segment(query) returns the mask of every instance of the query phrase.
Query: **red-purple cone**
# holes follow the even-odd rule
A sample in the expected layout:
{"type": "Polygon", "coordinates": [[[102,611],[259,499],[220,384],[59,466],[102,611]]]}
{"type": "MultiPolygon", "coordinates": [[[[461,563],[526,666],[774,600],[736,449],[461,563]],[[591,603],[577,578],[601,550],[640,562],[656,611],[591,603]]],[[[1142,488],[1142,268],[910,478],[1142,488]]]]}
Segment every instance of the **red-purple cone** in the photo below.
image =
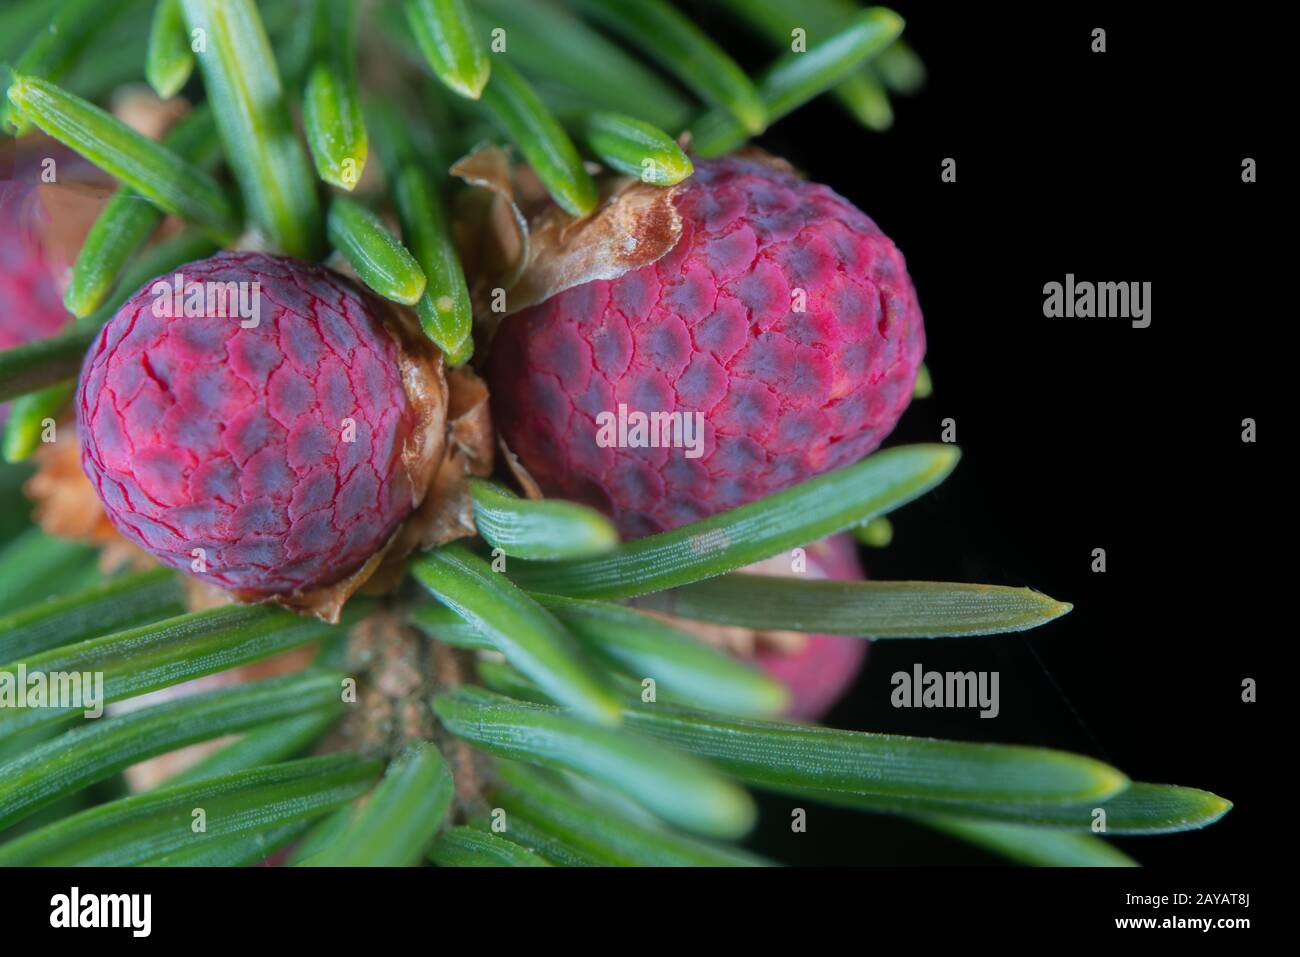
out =
{"type": "MultiPolygon", "coordinates": [[[[110,320],[88,353],[75,402],[83,466],[118,531],[165,563],[221,587],[259,595],[293,592],[332,583],[353,571],[385,543],[412,509],[412,487],[400,458],[416,417],[402,383],[397,345],[381,325],[382,305],[350,281],[320,266],[284,257],[245,253],[226,253],[178,268],[184,279],[181,306],[194,289],[206,294],[229,283],[244,283],[241,306],[261,292],[257,322],[228,305],[224,316],[160,316],[165,288],[150,284],[138,291],[110,320]]],[[[171,275],[157,281],[175,286],[171,275]]]]}
{"type": "Polygon", "coordinates": [[[508,443],[547,494],[584,501],[613,516],[626,537],[666,530],[745,503],[864,457],[882,442],[909,403],[925,344],[921,312],[901,254],[868,217],[830,189],[755,160],[735,156],[701,162],[673,199],[684,223],[680,241],[664,258],[612,281],[588,281],[507,319],[493,341],[489,370],[495,422],[508,443]],[[637,437],[629,413],[677,415],[678,432],[661,429],[637,437]]]}

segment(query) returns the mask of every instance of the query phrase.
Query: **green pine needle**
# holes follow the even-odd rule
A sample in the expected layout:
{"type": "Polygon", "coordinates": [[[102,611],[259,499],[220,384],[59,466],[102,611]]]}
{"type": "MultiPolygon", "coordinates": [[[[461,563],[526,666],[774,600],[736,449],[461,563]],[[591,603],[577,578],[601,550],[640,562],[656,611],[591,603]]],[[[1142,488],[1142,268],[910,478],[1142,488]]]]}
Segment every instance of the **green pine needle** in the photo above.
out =
{"type": "Polygon", "coordinates": [[[594,210],[599,198],[595,182],[586,170],[576,149],[567,134],[522,75],[505,61],[498,61],[491,80],[483,91],[481,102],[493,120],[517,147],[557,204],[573,216],[586,216],[594,210]]]}
{"type": "Polygon", "coordinates": [[[508,58],[525,76],[587,95],[595,108],[629,114],[668,131],[682,129],[691,114],[691,105],[670,83],[631,54],[550,0],[474,0],[475,14],[482,36],[508,39],[506,50],[495,56],[508,58]]]}
{"type": "Polygon", "coordinates": [[[239,235],[239,216],[219,185],[207,174],[166,147],[150,140],[102,109],[39,77],[15,75],[7,93],[10,102],[46,133],[63,143],[164,210],[179,216],[229,244],[239,235]]]}
{"type": "Polygon", "coordinates": [[[745,574],[731,574],[691,584],[652,598],[654,606],[681,616],[727,625],[878,638],[923,638],[976,636],[1017,632],[1038,627],[1069,612],[1073,606],[1029,589],[961,583],[805,580],[800,578],[745,574]]]}
{"type": "Polygon", "coordinates": [[[605,677],[584,656],[578,644],[550,614],[483,559],[455,543],[418,557],[410,566],[415,579],[452,610],[482,633],[507,659],[556,698],[589,719],[604,724],[616,724],[619,719],[620,706],[605,677]]]}
{"type": "Polygon", "coordinates": [[[336,197],[331,204],[327,220],[327,234],[332,245],[347,259],[365,284],[380,296],[408,305],[416,304],[425,293],[426,276],[411,254],[388,229],[378,215],[356,201],[343,197],[336,197]]]}
{"type": "MultiPolygon", "coordinates": [[[[8,615],[49,599],[97,584],[100,578],[95,567],[95,550],[83,544],[46,535],[38,529],[30,529],[0,547],[0,614],[8,615]]],[[[20,657],[29,653],[33,646],[30,638],[20,637],[14,641],[20,657]]],[[[0,634],[0,651],[8,641],[0,634]]],[[[13,618],[5,618],[6,622],[13,623],[13,618]]]]}
{"type": "MultiPolygon", "coordinates": [[[[759,31],[774,47],[789,50],[794,30],[802,30],[809,50],[823,39],[842,29],[862,10],[853,0],[801,0],[796,5],[784,0],[722,0],[733,14],[759,31]]],[[[831,94],[858,123],[873,131],[884,131],[892,125],[893,114],[887,92],[873,70],[874,62],[870,65],[863,65],[840,81],[831,94]]],[[[893,13],[881,7],[872,7],[866,13],[878,11],[893,13]]],[[[892,47],[879,54],[882,59],[892,47]]]]}
{"type": "Polygon", "coordinates": [[[429,854],[429,859],[439,866],[452,867],[551,867],[547,860],[519,845],[484,830],[463,826],[444,831],[437,839],[429,854]]]}
{"type": "Polygon", "coordinates": [[[536,560],[557,560],[567,558],[583,558],[604,553],[616,546],[619,540],[617,530],[607,517],[591,508],[562,500],[533,501],[515,496],[498,483],[471,478],[468,486],[473,500],[475,521],[479,534],[490,544],[512,557],[536,560]]]}
{"type": "Polygon", "coordinates": [[[693,171],[693,164],[674,139],[657,127],[631,116],[606,111],[588,113],[581,121],[581,137],[588,148],[603,163],[611,169],[656,185],[666,186],[678,183],[690,176],[693,171]]]}
{"type": "Polygon", "coordinates": [[[412,866],[424,857],[449,810],[453,794],[452,774],[437,748],[428,742],[410,746],[390,765],[381,781],[359,809],[353,813],[345,830],[321,851],[301,863],[313,866],[412,866]]]}
{"type": "Polygon", "coordinates": [[[168,99],[176,95],[185,85],[193,71],[195,62],[190,39],[179,0],[158,0],[152,17],[145,66],[145,75],[150,85],[161,98],[168,99]]]}
{"type": "Polygon", "coordinates": [[[493,790],[493,800],[505,811],[507,834],[514,819],[527,820],[538,829],[606,866],[703,867],[734,866],[761,866],[768,863],[752,855],[732,848],[707,842],[634,817],[611,806],[584,800],[572,790],[543,772],[510,762],[498,761],[495,770],[504,783],[493,790]]]}
{"type": "Polygon", "coordinates": [[[419,47],[430,67],[441,82],[458,95],[473,100],[479,99],[489,80],[491,65],[486,52],[478,37],[463,0],[405,0],[404,5],[408,23],[419,47]]]}
{"type": "Polygon", "coordinates": [[[426,289],[416,304],[416,314],[425,333],[442,351],[448,365],[459,366],[468,361],[473,355],[473,313],[466,278],[437,189],[426,172],[415,143],[405,127],[406,120],[389,106],[371,102],[367,107],[389,183],[390,194],[401,225],[403,239],[426,278],[426,289]]]}
{"type": "MultiPolygon", "coordinates": [[[[113,194],[96,219],[86,237],[74,266],[63,303],[75,317],[87,317],[104,304],[130,261],[153,234],[163,219],[162,211],[127,186],[113,194]]],[[[211,110],[201,103],[180,120],[163,139],[162,144],[183,159],[205,170],[210,169],[220,156],[220,144],[211,110]]]]}
{"type": "Polygon", "coordinates": [[[879,451],[856,464],[810,480],[763,499],[677,529],[626,543],[599,558],[546,562],[512,562],[507,572],[525,589],[580,597],[619,598],[632,597],[719,575],[831,535],[904,505],[940,483],[953,470],[961,453],[951,445],[914,445],[879,451]]]}
{"type": "Polygon", "coordinates": [[[864,807],[876,803],[888,809],[904,809],[908,800],[949,802],[959,811],[961,802],[1038,804],[1105,800],[1128,787],[1127,777],[1108,765],[1087,757],[1049,749],[1010,745],[978,744],[849,731],[710,714],[662,704],[629,709],[624,716],[629,726],[707,760],[746,783],[783,793],[793,793],[838,803],[837,797],[864,807]]]}
{"type": "MultiPolygon", "coordinates": [[[[810,43],[805,51],[787,53],[765,72],[759,83],[759,93],[770,123],[788,114],[812,99],[849,78],[866,62],[878,54],[901,35],[904,24],[898,15],[884,8],[874,8],[862,13],[823,39],[810,43]]],[[[716,156],[741,146],[753,130],[748,130],[727,112],[716,110],[700,118],[692,127],[696,152],[704,156],[716,156]]]]}
{"type": "MultiPolygon", "coordinates": [[[[57,5],[49,19],[31,40],[26,49],[13,65],[13,73],[19,75],[28,74],[54,81],[65,75],[81,56],[92,39],[126,8],[124,2],[106,5],[98,0],[65,0],[57,5]]],[[[0,128],[6,135],[19,136],[30,130],[31,117],[14,108],[18,104],[0,99],[0,128]]]]}
{"type": "Polygon", "coordinates": [[[331,708],[281,720],[251,729],[236,740],[214,751],[169,779],[168,783],[174,785],[199,781],[306,756],[323,735],[339,722],[338,714],[331,708]]]}
{"type": "Polygon", "coordinates": [[[314,259],[323,248],[323,221],[310,166],[292,125],[279,70],[256,5],[250,0],[181,0],[189,30],[204,30],[206,49],[196,54],[228,163],[238,183],[250,217],[272,245],[286,254],[314,259]]]}
{"type": "Polygon", "coordinates": [[[618,0],[576,0],[577,7],[592,19],[640,49],[707,103],[728,112],[749,134],[761,133],[768,120],[762,98],[742,68],[695,24],[664,0],[639,0],[635,4],[618,0]]]}
{"type": "Polygon", "coordinates": [[[97,806],[0,845],[0,866],[129,866],[149,863],[226,839],[267,831],[289,823],[317,817],[362,795],[378,775],[381,762],[361,760],[351,754],[337,754],[244,771],[195,783],[171,786],[97,806]],[[201,819],[203,829],[194,827],[201,819]]]}
{"type": "Polygon", "coordinates": [[[42,443],[53,441],[57,433],[57,422],[70,401],[74,390],[73,382],[64,382],[19,397],[11,404],[4,425],[3,439],[0,445],[4,461],[14,463],[23,461],[33,454],[42,443]]]}
{"type": "Polygon", "coordinates": [[[181,698],[85,724],[32,749],[0,767],[0,830],[55,800],[74,793],[137,762],[198,742],[241,731],[267,722],[332,713],[335,717],[342,709],[340,694],[342,675],[310,671],[181,698]]]}
{"type": "Polygon", "coordinates": [[[769,715],[781,712],[788,704],[789,694],[784,685],[760,669],[708,645],[685,632],[643,612],[610,603],[546,595],[533,596],[554,615],[598,657],[639,682],[652,677],[659,692],[669,699],[690,703],[700,708],[738,714],[769,715]]]}
{"type": "Polygon", "coordinates": [[[302,96],[303,121],[307,140],[318,175],[324,182],[351,192],[360,181],[368,156],[368,138],[363,116],[354,58],[356,12],[353,0],[317,0],[313,39],[313,54],[302,96]]]}
{"type": "MultiPolygon", "coordinates": [[[[182,613],[182,594],[178,576],[169,569],[159,569],[128,575],[75,592],[32,603],[0,618],[0,661],[20,661],[53,649],[182,613]]],[[[71,550],[72,560],[84,563],[91,561],[92,553],[85,547],[41,536],[42,540],[59,551],[71,550]]],[[[48,574],[48,570],[36,565],[36,574],[48,574]]]]}
{"type": "MultiPolygon", "coordinates": [[[[58,672],[102,676],[103,705],[255,661],[323,637],[336,627],[286,611],[262,606],[227,605],[183,615],[45,652],[5,666],[4,670],[14,674],[21,663],[29,674],[58,672]]],[[[66,722],[88,708],[28,706],[0,709],[0,736],[47,724],[66,722]]],[[[366,609],[350,605],[346,617],[353,621],[366,609]]]]}
{"type": "Polygon", "coordinates": [[[475,688],[465,687],[435,699],[434,710],[448,730],[492,754],[557,770],[582,774],[628,797],[666,821],[688,831],[719,838],[735,838],[747,833],[754,821],[755,810],[749,795],[698,761],[641,736],[624,731],[587,724],[553,707],[518,701],[475,688]]]}

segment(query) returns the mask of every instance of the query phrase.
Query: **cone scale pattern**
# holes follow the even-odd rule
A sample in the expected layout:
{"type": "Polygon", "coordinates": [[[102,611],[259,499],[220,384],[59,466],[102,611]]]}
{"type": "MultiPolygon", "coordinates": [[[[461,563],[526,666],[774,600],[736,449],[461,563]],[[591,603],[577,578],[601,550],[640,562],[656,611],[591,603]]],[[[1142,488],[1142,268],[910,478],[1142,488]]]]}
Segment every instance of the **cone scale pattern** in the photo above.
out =
{"type": "Polygon", "coordinates": [[[613,516],[626,537],[666,530],[748,502],[861,458],[881,444],[909,402],[925,344],[921,313],[900,252],[867,216],[829,189],[757,160],[729,157],[701,163],[673,200],[684,222],[680,241],[666,257],[614,280],[586,282],[505,320],[493,344],[490,371],[495,419],[509,444],[546,492],[589,503],[613,516]],[[686,456],[681,448],[607,446],[599,438],[601,415],[616,415],[625,411],[702,416],[703,441],[699,456],[686,456]]]}
{"type": "Polygon", "coordinates": [[[240,315],[159,317],[154,284],[139,290],[109,321],[88,354],[75,400],[83,466],[118,531],[166,563],[214,584],[247,593],[275,594],[329,584],[354,570],[385,543],[412,508],[412,490],[400,459],[416,418],[401,383],[397,347],[379,320],[383,306],[350,282],[324,268],[288,258],[246,253],[226,253],[179,268],[185,292],[230,283],[259,283],[260,313],[255,322],[240,315]]]}

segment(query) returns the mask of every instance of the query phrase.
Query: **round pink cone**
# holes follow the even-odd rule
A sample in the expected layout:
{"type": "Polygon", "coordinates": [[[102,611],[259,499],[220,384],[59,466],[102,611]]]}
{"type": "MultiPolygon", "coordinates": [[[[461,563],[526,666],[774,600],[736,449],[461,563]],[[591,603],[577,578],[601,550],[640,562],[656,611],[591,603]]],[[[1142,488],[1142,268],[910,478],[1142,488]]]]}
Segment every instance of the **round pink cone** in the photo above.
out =
{"type": "Polygon", "coordinates": [[[260,317],[203,317],[165,317],[151,282],[130,298],[105,327],[89,351],[80,379],[76,408],[83,467],[117,530],[167,564],[224,588],[265,595],[308,589],[334,582],[352,572],[385,543],[412,508],[412,488],[400,458],[416,418],[400,377],[397,346],[382,326],[378,303],[351,282],[323,267],[285,257],[246,253],[224,253],[179,268],[186,289],[208,289],[219,283],[260,283],[260,317]]]}
{"type": "Polygon", "coordinates": [[[735,156],[701,162],[673,198],[684,224],[681,239],[665,258],[612,280],[579,285],[505,320],[493,342],[489,373],[496,426],[546,493],[588,503],[611,515],[628,538],[669,529],[751,501],[861,458],[878,446],[907,407],[924,347],[922,316],[901,254],[870,218],[828,188],[752,159],[735,156]],[[690,457],[683,448],[609,447],[600,438],[600,425],[622,407],[639,413],[700,413],[703,423],[701,454],[690,457]]]}

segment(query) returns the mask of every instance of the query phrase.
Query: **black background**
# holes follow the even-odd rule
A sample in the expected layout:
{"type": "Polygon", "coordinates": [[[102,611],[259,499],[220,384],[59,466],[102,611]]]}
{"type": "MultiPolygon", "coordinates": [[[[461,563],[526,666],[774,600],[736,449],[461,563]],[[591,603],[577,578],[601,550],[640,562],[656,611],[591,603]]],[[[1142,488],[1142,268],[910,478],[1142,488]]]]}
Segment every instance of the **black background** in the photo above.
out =
{"type": "MultiPolygon", "coordinates": [[[[960,580],[1033,587],[1075,605],[1073,613],[1025,636],[874,644],[865,672],[826,723],[857,729],[1054,746],[1104,758],[1137,779],[1202,787],[1236,802],[1226,819],[1202,832],[1116,841],[1145,865],[1250,865],[1265,831],[1265,791],[1279,776],[1265,704],[1242,704],[1241,681],[1256,678],[1265,701],[1275,697],[1264,652],[1281,637],[1271,622],[1280,599],[1279,487],[1270,459],[1285,428],[1274,414],[1283,358],[1277,340],[1284,232],[1279,233],[1281,170],[1267,144],[1280,117],[1272,40],[1281,27],[1248,7],[1057,5],[896,3],[930,76],[918,97],[894,99],[896,125],[883,135],[856,128],[826,99],[782,122],[759,142],[867,210],[905,253],[925,313],[934,395],[913,404],[887,444],[939,440],[942,419],[953,417],[964,459],[944,486],[894,515],[895,544],[863,555],[874,578],[960,580]],[[927,669],[1000,671],[1001,715],[985,721],[973,711],[893,709],[888,676],[917,662],[927,669]],[[1120,319],[1045,319],[1043,285],[1073,272],[1078,280],[1152,282],[1152,324],[1141,330],[1120,319]],[[1259,162],[1259,183],[1243,184],[1240,163],[1248,155],[1259,162]],[[1241,442],[1244,417],[1258,420],[1260,442],[1241,442]],[[1090,52],[1093,27],[1107,29],[1107,52],[1090,52]],[[1106,549],[1107,573],[1091,573],[1092,549],[1106,549]],[[957,160],[956,183],[939,180],[944,157],[957,160]]],[[[789,833],[789,799],[766,799],[756,846],[792,863],[990,863],[994,859],[898,819],[814,808],[806,835],[789,833]]],[[[746,41],[715,20],[728,44],[746,41]]],[[[767,54],[753,45],[753,66],[767,54]]]]}

